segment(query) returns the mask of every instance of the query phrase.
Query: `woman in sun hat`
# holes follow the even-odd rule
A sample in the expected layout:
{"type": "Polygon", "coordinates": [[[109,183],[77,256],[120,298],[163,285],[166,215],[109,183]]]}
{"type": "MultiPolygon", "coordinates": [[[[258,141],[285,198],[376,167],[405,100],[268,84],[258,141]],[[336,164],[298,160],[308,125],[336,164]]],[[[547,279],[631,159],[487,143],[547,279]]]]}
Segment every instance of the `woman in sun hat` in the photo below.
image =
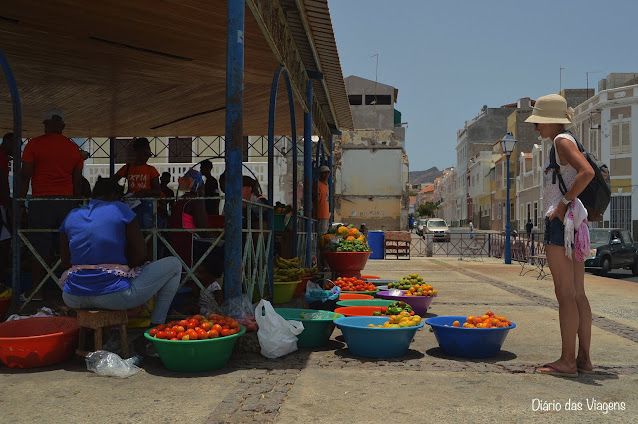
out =
{"type": "Polygon", "coordinates": [[[584,207],[577,197],[593,178],[594,171],[578,148],[572,133],[565,128],[572,124],[573,109],[567,107],[566,99],[556,93],[537,98],[532,114],[525,122],[533,123],[541,137],[553,140],[556,160],[567,190],[564,196],[560,190],[558,182],[553,182],[553,172],[549,167],[549,155],[546,164],[543,188],[543,197],[545,205],[545,250],[555,287],[555,292],[559,305],[559,317],[562,346],[561,357],[557,360],[537,369],[538,373],[557,375],[567,377],[577,377],[579,372],[590,372],[593,368],[590,357],[591,330],[592,316],[590,306],[584,290],[584,262],[572,254],[573,227],[569,227],[568,232],[572,232],[565,238],[565,222],[580,214],[584,207]],[[578,337],[578,349],[576,353],[576,337],[578,337]]]}

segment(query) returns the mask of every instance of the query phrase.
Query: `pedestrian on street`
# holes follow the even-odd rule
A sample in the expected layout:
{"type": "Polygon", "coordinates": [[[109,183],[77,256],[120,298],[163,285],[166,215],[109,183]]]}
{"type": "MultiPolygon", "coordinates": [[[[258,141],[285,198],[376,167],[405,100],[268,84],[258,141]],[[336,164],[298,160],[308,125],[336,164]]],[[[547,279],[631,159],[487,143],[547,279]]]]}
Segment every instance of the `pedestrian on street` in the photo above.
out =
{"type": "Polygon", "coordinates": [[[532,219],[528,219],[527,223],[526,224],[526,230],[528,237],[528,239],[531,239],[531,233],[533,228],[533,224],[531,220],[532,219]]]}
{"type": "Polygon", "coordinates": [[[556,161],[560,168],[560,172],[568,190],[563,196],[558,184],[553,182],[551,169],[545,169],[543,188],[543,197],[546,203],[545,218],[545,250],[554,283],[556,297],[558,301],[562,349],[560,358],[537,369],[538,373],[570,377],[577,377],[579,372],[589,373],[593,368],[590,356],[592,313],[584,288],[584,262],[578,261],[567,255],[564,222],[568,213],[583,205],[577,197],[594,177],[594,171],[578,148],[575,139],[565,128],[572,123],[573,110],[567,107],[566,101],[561,95],[551,94],[537,100],[531,116],[524,121],[534,124],[541,137],[553,140],[556,161]],[[578,339],[578,348],[576,352],[576,339],[578,339]]]}
{"type": "Polygon", "coordinates": [[[474,235],[474,227],[472,221],[469,221],[469,228],[470,234],[470,238],[473,239],[474,235]]]}

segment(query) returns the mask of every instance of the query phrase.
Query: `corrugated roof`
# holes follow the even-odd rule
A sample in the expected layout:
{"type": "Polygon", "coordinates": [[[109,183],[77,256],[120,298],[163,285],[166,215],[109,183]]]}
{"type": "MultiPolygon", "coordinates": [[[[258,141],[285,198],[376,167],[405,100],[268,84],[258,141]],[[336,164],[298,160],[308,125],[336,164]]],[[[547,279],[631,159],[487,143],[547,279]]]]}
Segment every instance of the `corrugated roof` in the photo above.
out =
{"type": "MultiPolygon", "coordinates": [[[[105,2],[74,0],[22,0],[4,3],[0,13],[0,45],[12,68],[21,96],[23,115],[23,135],[27,137],[42,134],[43,112],[52,107],[63,109],[66,117],[65,135],[72,137],[97,136],[132,136],[223,135],[225,130],[226,2],[202,0],[175,1],[134,0],[112,0],[105,2]]],[[[247,9],[245,22],[244,135],[267,134],[270,89],[273,73],[280,65],[252,13],[247,9]]],[[[313,36],[321,67],[326,77],[326,86],[316,90],[318,103],[328,124],[348,129],[352,122],[326,1],[313,0],[304,2],[315,6],[310,21],[313,34],[321,28],[322,40],[313,36]]],[[[290,134],[290,126],[286,89],[279,89],[275,134],[290,134]]],[[[12,128],[12,110],[9,95],[0,97],[0,127],[8,131],[12,128]]],[[[303,131],[303,108],[295,98],[298,134],[303,131]]],[[[303,58],[305,67],[314,71],[315,63],[303,58]]],[[[299,42],[300,51],[307,49],[299,42]]]]}

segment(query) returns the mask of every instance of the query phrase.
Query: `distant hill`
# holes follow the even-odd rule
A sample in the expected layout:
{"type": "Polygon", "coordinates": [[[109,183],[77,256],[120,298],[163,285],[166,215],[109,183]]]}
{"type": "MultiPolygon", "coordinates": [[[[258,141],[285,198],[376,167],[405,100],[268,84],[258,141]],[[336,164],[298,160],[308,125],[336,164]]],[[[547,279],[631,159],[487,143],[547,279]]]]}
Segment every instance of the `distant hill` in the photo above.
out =
{"type": "Polygon", "coordinates": [[[429,169],[422,171],[409,171],[409,184],[433,183],[435,179],[441,175],[442,171],[439,171],[437,167],[433,167],[429,169]]]}

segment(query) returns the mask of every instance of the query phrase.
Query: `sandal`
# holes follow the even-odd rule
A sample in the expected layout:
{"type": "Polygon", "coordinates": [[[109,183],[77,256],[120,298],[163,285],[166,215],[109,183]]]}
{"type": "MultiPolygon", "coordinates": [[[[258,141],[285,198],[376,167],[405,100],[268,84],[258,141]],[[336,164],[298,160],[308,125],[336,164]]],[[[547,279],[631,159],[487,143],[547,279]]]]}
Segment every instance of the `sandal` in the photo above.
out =
{"type": "Polygon", "coordinates": [[[556,366],[550,363],[548,363],[543,365],[543,366],[536,370],[536,373],[557,376],[565,377],[574,378],[578,377],[578,372],[572,373],[565,372],[561,370],[556,366]],[[549,371],[540,371],[540,368],[547,368],[551,370],[549,371]]]}

